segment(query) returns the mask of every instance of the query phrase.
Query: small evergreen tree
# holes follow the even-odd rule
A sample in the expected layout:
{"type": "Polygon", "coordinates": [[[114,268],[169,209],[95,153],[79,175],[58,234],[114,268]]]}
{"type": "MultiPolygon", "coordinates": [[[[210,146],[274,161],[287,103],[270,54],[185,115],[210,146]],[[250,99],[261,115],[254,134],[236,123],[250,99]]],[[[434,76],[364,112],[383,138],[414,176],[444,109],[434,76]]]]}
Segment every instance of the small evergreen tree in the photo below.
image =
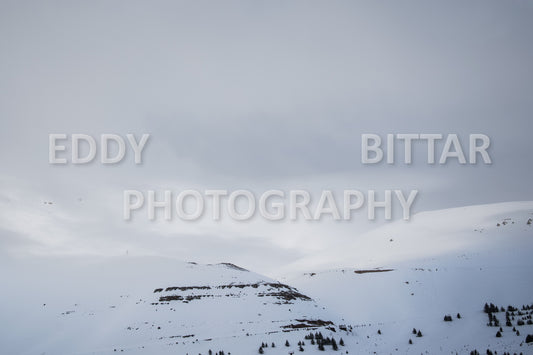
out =
{"type": "Polygon", "coordinates": [[[291,346],[290,345],[289,341],[287,340],[286,339],[285,346],[287,347],[291,346]]]}
{"type": "Polygon", "coordinates": [[[420,330],[418,330],[417,335],[417,337],[422,337],[423,336],[420,330]]]}
{"type": "Polygon", "coordinates": [[[412,339],[409,339],[409,344],[412,345],[413,344],[412,339]]]}
{"type": "Polygon", "coordinates": [[[339,345],[344,346],[345,346],[343,339],[341,338],[339,342],[339,345]]]}
{"type": "Polygon", "coordinates": [[[264,354],[264,352],[263,347],[259,347],[259,351],[258,349],[259,354],[264,354]]]}

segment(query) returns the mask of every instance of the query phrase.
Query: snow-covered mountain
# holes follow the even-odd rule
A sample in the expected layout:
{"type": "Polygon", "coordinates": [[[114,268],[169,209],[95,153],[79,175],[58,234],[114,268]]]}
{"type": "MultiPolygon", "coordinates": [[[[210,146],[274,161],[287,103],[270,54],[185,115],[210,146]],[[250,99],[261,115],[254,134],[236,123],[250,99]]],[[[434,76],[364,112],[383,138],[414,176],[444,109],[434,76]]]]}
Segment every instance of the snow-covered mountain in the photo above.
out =
{"type": "Polygon", "coordinates": [[[74,258],[19,257],[0,261],[2,289],[0,300],[2,354],[105,354],[109,353],[188,354],[216,354],[222,350],[226,354],[285,354],[301,350],[307,353],[322,353],[317,343],[324,343],[324,351],[354,354],[469,354],[472,350],[533,354],[533,343],[524,342],[533,331],[533,273],[533,202],[518,202],[427,212],[415,215],[410,223],[392,223],[360,236],[354,236],[353,244],[334,247],[308,259],[295,262],[293,270],[313,266],[303,272],[289,273],[277,281],[229,263],[206,265],[154,257],[74,258]],[[496,305],[489,308],[490,315],[484,311],[485,303],[496,305]],[[323,339],[315,339],[319,332],[323,339]],[[443,320],[449,314],[451,321],[443,320]]]}
{"type": "Polygon", "coordinates": [[[111,259],[87,260],[28,260],[23,269],[10,270],[11,276],[2,293],[1,307],[3,324],[10,324],[1,332],[3,350],[10,354],[30,354],[41,353],[62,354],[127,352],[156,354],[163,353],[203,353],[222,351],[235,354],[256,353],[263,342],[274,343],[286,350],[285,341],[299,338],[303,340],[307,330],[331,332],[336,330],[337,319],[330,318],[328,313],[309,297],[290,286],[231,264],[202,265],[157,258],[120,257],[111,259]]]}
{"type": "Polygon", "coordinates": [[[395,223],[375,230],[361,237],[352,246],[340,248],[330,255],[322,254],[317,262],[321,263],[328,258],[341,267],[309,272],[287,278],[289,282],[343,318],[344,322],[354,325],[356,332],[361,339],[359,351],[363,353],[457,353],[468,353],[476,349],[484,354],[488,348],[492,351],[533,354],[533,344],[525,344],[526,334],[533,334],[533,325],[527,324],[531,319],[531,309],[522,310],[522,306],[533,305],[533,202],[521,202],[457,208],[416,214],[411,223],[395,223]],[[495,337],[500,327],[488,327],[488,314],[483,311],[485,303],[493,303],[506,309],[510,305],[520,310],[510,317],[512,326],[506,326],[506,312],[495,313],[502,327],[501,337],[495,337]],[[412,334],[413,327],[422,331],[423,338],[412,334]],[[452,321],[444,322],[444,315],[452,315],[452,321]],[[525,325],[517,325],[522,318],[525,325]],[[520,335],[513,331],[515,327],[520,335]]]}

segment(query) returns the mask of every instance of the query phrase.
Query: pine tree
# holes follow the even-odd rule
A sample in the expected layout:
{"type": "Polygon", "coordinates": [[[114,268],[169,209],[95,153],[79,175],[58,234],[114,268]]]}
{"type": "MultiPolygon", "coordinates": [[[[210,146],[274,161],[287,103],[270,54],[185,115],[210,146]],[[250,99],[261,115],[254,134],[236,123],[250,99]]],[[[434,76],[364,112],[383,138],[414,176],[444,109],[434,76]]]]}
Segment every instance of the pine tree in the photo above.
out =
{"type": "Polygon", "coordinates": [[[417,335],[417,337],[422,337],[422,334],[420,330],[418,330],[417,335]]]}
{"type": "Polygon", "coordinates": [[[413,345],[411,344],[413,344],[412,339],[409,339],[409,344],[413,345]]]}
{"type": "Polygon", "coordinates": [[[344,346],[345,346],[344,342],[342,338],[340,338],[339,345],[344,346]]]}
{"type": "Polygon", "coordinates": [[[263,347],[259,347],[259,351],[258,349],[259,354],[264,354],[264,352],[263,347]]]}
{"type": "Polygon", "coordinates": [[[287,347],[291,346],[290,345],[288,340],[286,340],[285,345],[287,347]]]}

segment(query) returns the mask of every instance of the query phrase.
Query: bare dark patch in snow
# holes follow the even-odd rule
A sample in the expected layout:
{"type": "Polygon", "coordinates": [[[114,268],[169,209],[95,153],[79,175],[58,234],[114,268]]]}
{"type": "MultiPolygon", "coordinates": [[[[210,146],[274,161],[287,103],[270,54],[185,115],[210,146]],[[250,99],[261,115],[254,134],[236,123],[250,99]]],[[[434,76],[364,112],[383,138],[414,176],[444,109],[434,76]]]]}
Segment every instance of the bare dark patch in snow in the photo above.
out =
{"type": "Polygon", "coordinates": [[[394,271],[394,269],[367,269],[363,270],[355,270],[354,273],[359,274],[372,273],[387,272],[394,271]]]}

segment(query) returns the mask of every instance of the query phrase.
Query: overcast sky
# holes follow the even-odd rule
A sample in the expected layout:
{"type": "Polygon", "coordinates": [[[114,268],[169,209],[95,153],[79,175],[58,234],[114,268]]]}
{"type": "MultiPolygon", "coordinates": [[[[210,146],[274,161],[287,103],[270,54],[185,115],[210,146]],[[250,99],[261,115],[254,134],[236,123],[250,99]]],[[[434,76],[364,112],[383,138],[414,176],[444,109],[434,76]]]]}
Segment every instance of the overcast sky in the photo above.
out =
{"type": "Polygon", "coordinates": [[[167,1],[0,1],[0,254],[153,254],[203,262],[229,261],[267,273],[291,262],[357,236],[359,232],[386,223],[382,219],[370,224],[364,214],[348,222],[291,222],[267,223],[256,219],[248,223],[212,222],[147,222],[145,217],[127,224],[122,219],[122,193],[124,189],[249,189],[259,192],[269,189],[345,190],[420,189],[414,211],[496,202],[533,199],[533,138],[533,3],[526,1],[322,1],[167,1]],[[424,162],[426,151],[416,146],[414,164],[363,166],[360,156],[361,133],[458,133],[465,144],[469,133],[485,133],[491,138],[492,165],[460,166],[456,162],[428,167],[424,162]],[[141,166],[133,165],[131,154],[119,165],[53,166],[48,163],[48,133],[81,133],[152,134],[141,166]]]}

